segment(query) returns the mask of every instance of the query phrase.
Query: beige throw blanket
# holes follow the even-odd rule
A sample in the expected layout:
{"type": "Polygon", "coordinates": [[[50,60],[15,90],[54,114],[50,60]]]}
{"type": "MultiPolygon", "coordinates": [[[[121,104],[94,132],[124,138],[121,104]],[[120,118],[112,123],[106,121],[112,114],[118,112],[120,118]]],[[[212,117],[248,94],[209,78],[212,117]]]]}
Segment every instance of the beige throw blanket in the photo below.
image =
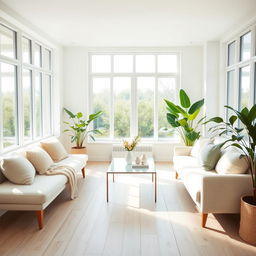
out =
{"type": "Polygon", "coordinates": [[[53,165],[47,170],[45,174],[48,175],[64,175],[67,177],[70,188],[71,195],[71,199],[75,199],[78,195],[77,181],[77,177],[75,169],[69,166],[63,166],[53,165]]]}

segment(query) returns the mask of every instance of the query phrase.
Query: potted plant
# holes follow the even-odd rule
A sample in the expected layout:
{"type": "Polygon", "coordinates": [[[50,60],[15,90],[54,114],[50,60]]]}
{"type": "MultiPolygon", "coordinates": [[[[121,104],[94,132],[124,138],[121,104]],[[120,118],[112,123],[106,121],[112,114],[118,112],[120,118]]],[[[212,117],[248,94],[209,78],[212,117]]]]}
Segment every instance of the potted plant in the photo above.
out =
{"type": "Polygon", "coordinates": [[[68,114],[69,118],[71,121],[69,122],[65,121],[64,123],[69,126],[69,128],[64,130],[64,132],[70,132],[71,134],[71,143],[75,142],[75,146],[71,148],[71,153],[74,154],[85,154],[86,152],[86,147],[84,146],[84,142],[88,135],[92,140],[95,140],[94,136],[92,135],[97,134],[101,134],[101,133],[98,129],[87,130],[90,123],[94,120],[98,118],[102,113],[102,111],[100,111],[94,114],[89,115],[89,116],[88,120],[84,119],[84,115],[80,112],[79,112],[75,114],[68,110],[68,109],[64,108],[64,111],[68,114]]]}
{"type": "Polygon", "coordinates": [[[226,140],[223,144],[224,146],[227,142],[231,142],[229,146],[235,147],[241,150],[241,157],[245,157],[248,162],[248,170],[251,177],[252,185],[252,195],[245,195],[241,197],[241,207],[240,226],[239,233],[242,239],[252,244],[256,245],[256,153],[255,149],[256,143],[256,103],[250,110],[245,107],[240,111],[236,110],[229,106],[224,106],[236,113],[230,117],[228,122],[224,122],[224,120],[220,117],[216,117],[212,118],[204,123],[213,122],[218,124],[210,128],[213,133],[217,131],[220,136],[224,134],[228,136],[226,140]],[[234,125],[238,122],[238,125],[234,125]]]}
{"type": "Polygon", "coordinates": [[[193,146],[194,142],[200,137],[200,131],[197,131],[198,127],[205,117],[202,118],[194,124],[195,120],[200,112],[201,107],[204,105],[204,99],[199,100],[191,105],[190,99],[186,93],[182,88],[179,93],[180,104],[181,106],[177,105],[169,100],[165,99],[167,106],[167,118],[168,122],[171,126],[177,130],[182,140],[186,146],[193,146]]]}

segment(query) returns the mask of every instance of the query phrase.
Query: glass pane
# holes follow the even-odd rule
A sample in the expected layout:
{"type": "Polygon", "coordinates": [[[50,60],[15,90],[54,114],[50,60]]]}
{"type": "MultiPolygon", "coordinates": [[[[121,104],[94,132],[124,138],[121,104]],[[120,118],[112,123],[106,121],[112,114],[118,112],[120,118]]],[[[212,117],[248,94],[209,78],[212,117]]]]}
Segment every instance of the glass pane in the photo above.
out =
{"type": "Polygon", "coordinates": [[[175,102],[176,87],[176,79],[174,78],[159,78],[158,81],[158,136],[161,137],[169,137],[174,135],[174,129],[171,128],[170,125],[167,120],[166,115],[167,111],[166,110],[166,105],[163,99],[167,99],[173,102],[175,102]]]}
{"type": "Polygon", "coordinates": [[[92,72],[97,73],[109,73],[111,70],[111,56],[109,55],[93,55],[92,58],[91,69],[92,67],[92,72]]]}
{"type": "MultiPolygon", "coordinates": [[[[234,98],[235,94],[235,90],[234,86],[235,86],[234,82],[235,74],[234,70],[232,70],[227,73],[227,105],[232,106],[230,107],[235,107],[235,102],[234,98]]],[[[227,117],[229,120],[229,117],[233,114],[231,110],[227,109],[227,117]]]]}
{"type": "Polygon", "coordinates": [[[41,67],[42,60],[42,56],[41,47],[39,44],[35,44],[34,47],[34,65],[40,67],[41,67]]]}
{"type": "Polygon", "coordinates": [[[35,125],[34,123],[35,131],[35,137],[41,137],[42,135],[42,95],[42,74],[38,72],[36,72],[35,75],[34,94],[34,114],[35,125]]]}
{"type": "Polygon", "coordinates": [[[26,142],[32,140],[32,85],[31,80],[32,82],[31,75],[31,71],[27,69],[23,69],[22,78],[23,101],[23,108],[24,128],[24,141],[26,142]]]}
{"type": "Polygon", "coordinates": [[[243,61],[249,59],[250,59],[251,55],[251,32],[246,33],[245,35],[241,36],[240,41],[240,60],[243,61]]]}
{"type": "Polygon", "coordinates": [[[137,55],[136,58],[136,72],[146,73],[150,73],[155,72],[155,56],[153,55],[137,55]]]}
{"type": "Polygon", "coordinates": [[[124,73],[133,72],[133,56],[131,55],[115,55],[114,58],[114,72],[119,73],[124,73]]]}
{"type": "Polygon", "coordinates": [[[114,136],[117,137],[129,137],[130,135],[130,124],[131,102],[131,78],[129,77],[116,77],[113,79],[114,101],[114,136]]]}
{"type": "Polygon", "coordinates": [[[24,63],[32,64],[31,63],[31,40],[28,39],[23,37],[22,40],[22,59],[24,63]]]}
{"type": "Polygon", "coordinates": [[[44,136],[51,135],[52,131],[51,133],[51,76],[49,75],[44,75],[43,82],[43,117],[44,123],[43,121],[44,127],[43,132],[44,136]]]}
{"type": "Polygon", "coordinates": [[[240,73],[239,98],[239,108],[240,110],[244,108],[249,106],[250,86],[250,66],[245,66],[247,67],[240,68],[240,73]]]}
{"type": "Polygon", "coordinates": [[[16,32],[0,24],[0,54],[11,58],[16,58],[16,32]]]}
{"type": "Polygon", "coordinates": [[[138,105],[138,135],[142,137],[152,137],[154,134],[154,94],[155,78],[153,77],[139,77],[137,80],[138,105]]]}
{"type": "Polygon", "coordinates": [[[177,71],[177,56],[175,55],[158,55],[158,72],[167,73],[176,73],[177,71]]]}
{"type": "Polygon", "coordinates": [[[93,110],[92,108],[93,113],[100,111],[103,111],[103,113],[99,118],[94,121],[94,129],[100,129],[102,133],[102,135],[95,135],[95,137],[109,137],[110,133],[110,83],[110,79],[108,78],[94,78],[93,81],[93,110]]]}
{"type": "Polygon", "coordinates": [[[43,51],[43,68],[47,70],[50,70],[51,68],[51,52],[47,49],[44,48],[43,51]]]}
{"type": "Polygon", "coordinates": [[[2,63],[0,64],[1,70],[1,83],[2,105],[2,111],[3,133],[3,147],[5,148],[9,146],[15,145],[17,144],[17,140],[16,117],[17,113],[16,112],[16,96],[17,92],[16,91],[16,67],[13,65],[2,63]]]}
{"type": "Polygon", "coordinates": [[[235,62],[235,41],[231,43],[228,45],[228,66],[233,65],[235,62]]]}

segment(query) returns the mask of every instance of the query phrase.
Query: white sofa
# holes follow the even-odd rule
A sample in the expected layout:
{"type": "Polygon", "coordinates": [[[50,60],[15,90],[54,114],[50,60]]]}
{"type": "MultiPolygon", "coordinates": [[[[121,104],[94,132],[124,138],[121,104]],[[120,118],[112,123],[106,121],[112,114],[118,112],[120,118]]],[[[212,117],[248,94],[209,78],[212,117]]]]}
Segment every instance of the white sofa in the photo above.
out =
{"type": "MultiPolygon", "coordinates": [[[[33,184],[29,185],[19,185],[9,182],[7,179],[0,183],[0,210],[31,211],[35,211],[37,216],[39,228],[42,229],[43,227],[43,223],[44,209],[66,188],[67,180],[66,176],[62,175],[46,176],[48,175],[40,175],[36,174],[33,184]]],[[[60,165],[65,165],[73,167],[77,172],[82,172],[83,178],[85,178],[85,167],[88,159],[88,155],[76,154],[71,155],[55,164],[60,165]]],[[[25,156],[26,148],[11,153],[19,153],[25,156]]]]}
{"type": "Polygon", "coordinates": [[[214,171],[205,171],[199,164],[197,158],[193,157],[190,155],[192,147],[179,146],[174,149],[174,154],[173,161],[176,174],[176,179],[178,178],[182,180],[185,187],[201,213],[201,224],[204,228],[207,220],[208,213],[240,213],[240,199],[243,194],[251,194],[252,182],[249,174],[219,174],[214,171]]]}

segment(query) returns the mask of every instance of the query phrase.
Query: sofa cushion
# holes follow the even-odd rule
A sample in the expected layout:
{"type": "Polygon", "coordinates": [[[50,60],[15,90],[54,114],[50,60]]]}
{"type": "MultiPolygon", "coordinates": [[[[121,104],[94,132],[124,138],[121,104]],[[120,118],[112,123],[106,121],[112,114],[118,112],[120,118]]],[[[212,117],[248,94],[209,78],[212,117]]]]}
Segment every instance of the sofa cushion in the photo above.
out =
{"type": "Polygon", "coordinates": [[[31,163],[24,157],[19,155],[12,155],[7,157],[2,160],[1,165],[2,171],[6,178],[13,183],[17,184],[28,185],[32,184],[34,180],[35,174],[35,169],[31,163]]]}
{"type": "Polygon", "coordinates": [[[68,166],[73,168],[78,172],[80,172],[83,167],[85,167],[86,163],[88,159],[88,156],[85,154],[70,154],[69,157],[62,160],[57,163],[55,163],[55,165],[59,165],[68,166]]]}
{"type": "Polygon", "coordinates": [[[221,156],[221,144],[218,144],[216,145],[212,143],[207,143],[206,146],[205,144],[201,150],[200,157],[200,163],[203,169],[207,171],[214,170],[217,163],[221,156]]]}
{"type": "Polygon", "coordinates": [[[36,170],[39,174],[44,174],[50,167],[54,162],[47,152],[42,149],[43,148],[38,147],[34,147],[26,152],[26,156],[28,160],[32,163],[36,170]]]}
{"type": "Polygon", "coordinates": [[[65,185],[68,179],[63,175],[45,176],[47,175],[36,175],[33,184],[29,185],[16,185],[8,181],[1,184],[0,189],[0,203],[5,204],[43,204],[56,197],[59,192],[65,185]]]}
{"type": "Polygon", "coordinates": [[[180,170],[186,167],[200,167],[200,166],[198,161],[199,160],[194,157],[190,156],[174,156],[173,159],[174,166],[175,170],[179,172],[179,170],[180,170]]]}
{"type": "Polygon", "coordinates": [[[197,140],[191,150],[191,151],[190,155],[194,157],[199,159],[200,158],[201,150],[204,146],[205,145],[213,141],[209,138],[201,138],[197,140]]]}
{"type": "Polygon", "coordinates": [[[63,145],[55,138],[41,142],[41,145],[44,150],[50,155],[54,162],[57,162],[68,157],[68,154],[63,145]]]}
{"type": "Polygon", "coordinates": [[[241,152],[237,151],[239,150],[232,149],[226,150],[219,160],[216,166],[216,172],[220,174],[243,174],[247,172],[249,166],[247,161],[245,157],[241,157],[241,152]]]}
{"type": "Polygon", "coordinates": [[[211,175],[214,176],[219,175],[215,172],[210,172],[206,171],[202,168],[198,168],[185,167],[187,168],[183,168],[179,174],[179,175],[182,180],[184,184],[184,185],[188,191],[194,202],[199,203],[197,204],[201,203],[201,199],[202,185],[203,177],[211,175]]]}

